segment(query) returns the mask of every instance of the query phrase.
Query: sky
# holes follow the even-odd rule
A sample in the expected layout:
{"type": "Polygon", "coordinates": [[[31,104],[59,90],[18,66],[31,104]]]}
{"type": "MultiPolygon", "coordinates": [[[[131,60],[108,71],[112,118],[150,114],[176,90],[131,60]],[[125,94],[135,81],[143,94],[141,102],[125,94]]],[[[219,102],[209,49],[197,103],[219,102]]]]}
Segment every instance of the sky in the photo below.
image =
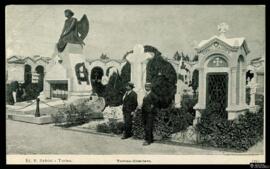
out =
{"type": "Polygon", "coordinates": [[[88,17],[90,25],[90,30],[85,40],[84,53],[87,58],[94,59],[99,58],[102,53],[113,59],[121,59],[127,51],[131,51],[136,44],[151,45],[157,48],[165,57],[172,58],[176,51],[191,55],[191,59],[195,54],[194,48],[202,40],[208,39],[213,36],[220,34],[217,30],[217,25],[225,21],[229,25],[229,29],[225,34],[227,38],[245,37],[249,48],[251,52],[248,57],[255,58],[265,55],[265,6],[239,5],[139,5],[10,5],[6,7],[6,58],[14,55],[25,56],[41,55],[42,56],[51,57],[55,49],[55,45],[59,38],[65,21],[64,12],[65,9],[70,9],[76,14],[73,16],[79,20],[85,13],[88,17]]]}

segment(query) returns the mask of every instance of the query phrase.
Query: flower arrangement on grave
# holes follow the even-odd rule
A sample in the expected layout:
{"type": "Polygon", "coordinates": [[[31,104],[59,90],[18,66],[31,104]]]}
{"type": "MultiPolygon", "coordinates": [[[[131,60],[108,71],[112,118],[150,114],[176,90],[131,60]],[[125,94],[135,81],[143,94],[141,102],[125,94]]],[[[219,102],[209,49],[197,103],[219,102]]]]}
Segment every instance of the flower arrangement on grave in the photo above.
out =
{"type": "Polygon", "coordinates": [[[109,106],[108,106],[104,109],[103,114],[104,119],[113,119],[122,120],[123,118],[122,106],[113,107],[109,106]]]}

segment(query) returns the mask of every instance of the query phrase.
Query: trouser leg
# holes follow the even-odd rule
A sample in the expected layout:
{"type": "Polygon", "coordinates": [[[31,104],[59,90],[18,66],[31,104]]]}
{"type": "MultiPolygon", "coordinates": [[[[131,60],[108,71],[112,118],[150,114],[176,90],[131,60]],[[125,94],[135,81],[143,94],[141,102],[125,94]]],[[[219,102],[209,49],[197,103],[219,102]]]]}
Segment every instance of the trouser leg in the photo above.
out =
{"type": "Polygon", "coordinates": [[[125,136],[132,136],[132,118],[131,113],[125,113],[124,116],[124,120],[125,126],[124,124],[125,128],[124,126],[125,134],[124,132],[125,136]]]}
{"type": "Polygon", "coordinates": [[[12,96],[15,104],[17,102],[16,93],[17,92],[12,92],[12,96]]]}
{"type": "Polygon", "coordinates": [[[153,142],[153,118],[152,114],[148,114],[150,115],[147,115],[145,127],[145,140],[149,143],[153,142]]]}

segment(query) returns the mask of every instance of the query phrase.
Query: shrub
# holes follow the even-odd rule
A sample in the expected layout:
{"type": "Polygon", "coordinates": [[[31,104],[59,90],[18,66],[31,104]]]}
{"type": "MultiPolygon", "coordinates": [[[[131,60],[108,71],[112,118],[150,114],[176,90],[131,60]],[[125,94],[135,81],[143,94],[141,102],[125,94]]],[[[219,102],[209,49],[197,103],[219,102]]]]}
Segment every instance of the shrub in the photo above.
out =
{"type": "MultiPolygon", "coordinates": [[[[166,109],[158,109],[157,113],[155,116],[153,133],[156,133],[154,134],[163,138],[167,138],[171,136],[171,134],[181,131],[185,130],[189,125],[189,122],[193,120],[193,118],[188,112],[184,112],[183,109],[173,108],[174,107],[170,107],[166,109]]],[[[135,137],[140,139],[144,138],[144,128],[142,120],[142,112],[140,109],[135,112],[136,115],[134,119],[133,117],[133,133],[135,137]]]]}
{"type": "Polygon", "coordinates": [[[248,111],[244,115],[240,115],[238,119],[236,120],[229,121],[220,117],[220,112],[216,111],[219,110],[212,107],[212,110],[208,109],[202,112],[201,122],[197,124],[196,129],[200,136],[200,143],[216,147],[224,148],[228,148],[242,151],[246,151],[246,150],[255,144],[261,139],[263,138],[263,107],[256,113],[252,113],[248,111]],[[213,114],[210,116],[208,115],[213,114]]]}
{"type": "Polygon", "coordinates": [[[89,122],[92,118],[93,111],[89,105],[87,105],[87,100],[86,100],[82,102],[77,104],[77,105],[72,104],[68,105],[62,109],[58,109],[60,110],[54,115],[52,115],[53,120],[56,126],[60,124],[64,127],[69,127],[83,124],[89,122]]]}
{"type": "Polygon", "coordinates": [[[193,119],[195,118],[196,110],[192,108],[196,105],[198,101],[198,97],[196,94],[195,96],[187,95],[187,94],[182,96],[181,105],[181,109],[182,109],[181,111],[188,113],[190,117],[188,122],[189,125],[192,125],[193,123],[193,119]]]}
{"type": "Polygon", "coordinates": [[[112,133],[117,134],[122,134],[124,129],[124,123],[122,122],[116,122],[118,121],[114,119],[110,119],[108,124],[110,129],[112,133]]]}
{"type": "Polygon", "coordinates": [[[97,127],[97,132],[107,133],[122,134],[124,129],[124,124],[123,122],[119,122],[115,119],[108,119],[110,120],[106,123],[98,124],[97,127]]]}
{"type": "Polygon", "coordinates": [[[103,124],[98,124],[97,127],[97,132],[107,133],[111,133],[111,131],[109,125],[106,123],[101,123],[103,124]]]}
{"type": "Polygon", "coordinates": [[[121,77],[117,74],[119,73],[114,73],[110,78],[108,84],[107,84],[105,89],[104,96],[106,103],[106,105],[113,106],[118,106],[122,104],[122,99],[125,92],[125,86],[124,88],[123,83],[121,77]]]}
{"type": "Polygon", "coordinates": [[[10,105],[14,105],[14,100],[12,94],[13,88],[12,84],[6,84],[6,103],[10,105]]]}
{"type": "Polygon", "coordinates": [[[36,99],[39,95],[42,90],[39,85],[34,83],[32,83],[28,84],[25,88],[26,97],[25,95],[25,101],[32,100],[36,99]]]}
{"type": "Polygon", "coordinates": [[[133,119],[132,124],[133,122],[132,129],[132,130],[134,137],[141,139],[145,138],[144,137],[144,127],[142,115],[142,111],[141,109],[137,109],[135,112],[136,116],[133,119]]]}

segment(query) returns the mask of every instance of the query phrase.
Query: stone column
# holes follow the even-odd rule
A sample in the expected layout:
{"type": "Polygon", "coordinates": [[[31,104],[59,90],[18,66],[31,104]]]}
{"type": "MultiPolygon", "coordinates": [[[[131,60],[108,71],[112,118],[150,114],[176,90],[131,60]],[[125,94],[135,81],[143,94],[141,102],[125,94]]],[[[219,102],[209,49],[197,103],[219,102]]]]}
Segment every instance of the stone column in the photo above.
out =
{"type": "Polygon", "coordinates": [[[241,77],[242,75],[241,84],[241,97],[240,101],[241,105],[245,106],[246,104],[246,69],[242,69],[242,73],[241,77]]]}
{"type": "Polygon", "coordinates": [[[236,86],[236,80],[239,80],[235,78],[238,76],[236,76],[237,72],[237,68],[235,67],[234,66],[231,70],[231,105],[229,105],[229,107],[237,105],[236,104],[236,93],[239,92],[235,89],[237,89],[236,86]]]}
{"type": "Polygon", "coordinates": [[[199,69],[199,87],[198,85],[199,93],[198,102],[200,106],[201,107],[205,108],[206,102],[206,94],[205,90],[206,92],[205,83],[206,81],[204,69],[199,69]]]}
{"type": "Polygon", "coordinates": [[[177,82],[177,88],[175,96],[175,106],[176,108],[180,108],[181,106],[182,95],[183,89],[183,82],[182,81],[178,79],[177,82]]]}
{"type": "Polygon", "coordinates": [[[206,81],[204,72],[205,73],[203,68],[200,68],[198,69],[199,73],[199,82],[198,89],[199,91],[198,102],[194,107],[195,111],[196,109],[195,119],[193,121],[193,126],[197,126],[196,125],[199,121],[201,117],[201,112],[199,112],[203,109],[205,109],[206,96],[206,92],[205,85],[204,85],[206,81]]]}

